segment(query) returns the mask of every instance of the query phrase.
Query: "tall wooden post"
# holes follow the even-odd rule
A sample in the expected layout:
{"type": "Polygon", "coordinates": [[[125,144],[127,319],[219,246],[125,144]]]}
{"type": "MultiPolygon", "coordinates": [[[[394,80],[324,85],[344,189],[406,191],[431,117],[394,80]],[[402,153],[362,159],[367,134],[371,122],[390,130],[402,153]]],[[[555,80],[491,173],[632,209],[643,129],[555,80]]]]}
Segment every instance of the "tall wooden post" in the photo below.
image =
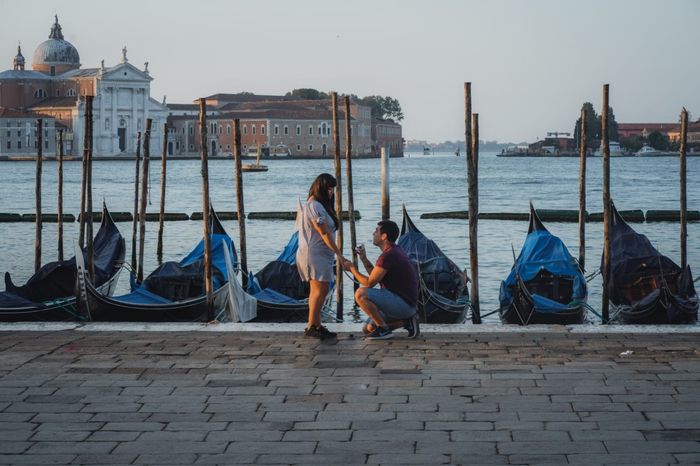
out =
{"type": "Polygon", "coordinates": [[[60,261],[64,260],[63,241],[63,158],[64,154],[63,135],[63,130],[59,128],[58,133],[57,164],[57,168],[58,172],[57,177],[57,185],[58,197],[57,201],[58,243],[58,260],[60,261]]]}
{"type": "Polygon", "coordinates": [[[86,187],[86,233],[87,255],[87,269],[90,280],[94,283],[95,272],[94,271],[93,216],[92,177],[93,140],[93,106],[94,96],[88,95],[86,98],[86,110],[87,120],[86,122],[87,132],[86,136],[87,140],[87,164],[86,187]]]}
{"type": "Polygon", "coordinates": [[[199,98],[199,119],[200,141],[201,170],[202,182],[202,204],[204,235],[204,255],[205,277],[205,283],[207,306],[207,320],[210,321],[214,320],[212,295],[213,296],[211,255],[211,234],[209,184],[208,175],[208,156],[207,133],[206,110],[206,100],[203,98],[199,98]]]}
{"type": "MultiPolygon", "coordinates": [[[[331,98],[332,102],[333,135],[334,145],[334,163],[336,184],[335,199],[335,209],[337,213],[339,222],[336,237],[336,243],[341,252],[343,249],[343,227],[342,204],[342,178],[340,149],[337,92],[332,92],[331,98]]],[[[340,260],[336,260],[336,298],[337,304],[336,319],[342,322],[344,313],[343,310],[343,268],[340,260]]]]}
{"type": "Polygon", "coordinates": [[[82,250],[85,244],[86,204],[86,189],[88,165],[88,152],[89,148],[88,135],[89,130],[88,123],[89,117],[88,113],[87,98],[85,101],[84,126],[83,143],[82,166],[81,193],[79,223],[79,246],[82,250]]]}
{"type": "Polygon", "coordinates": [[[143,139],[143,159],[141,181],[140,206],[139,219],[139,250],[138,265],[137,282],[143,282],[143,268],[145,244],[145,228],[148,188],[148,182],[150,158],[150,136],[152,121],[150,118],[146,120],[146,126],[143,139]]]}
{"type": "Polygon", "coordinates": [[[160,265],[162,263],[163,247],[164,212],[165,208],[166,182],[167,149],[168,141],[168,128],[167,123],[163,125],[163,135],[164,133],[163,141],[161,175],[161,191],[159,217],[159,225],[157,243],[157,260],[160,265]]]}
{"type": "Polygon", "coordinates": [[[604,219],[604,237],[603,268],[602,273],[603,277],[602,318],[603,323],[607,324],[609,320],[609,295],[608,286],[610,278],[610,261],[611,251],[610,236],[611,214],[610,179],[610,162],[609,143],[608,122],[609,100],[609,84],[603,84],[603,91],[602,120],[602,141],[603,175],[603,197],[604,219]]]}
{"type": "Polygon", "coordinates": [[[36,206],[35,231],[35,272],[37,272],[41,266],[42,244],[42,228],[43,230],[42,215],[41,183],[42,177],[43,149],[43,119],[37,119],[36,134],[35,140],[37,145],[36,166],[35,194],[36,206]]]}
{"type": "Polygon", "coordinates": [[[234,146],[233,150],[234,154],[235,172],[235,184],[237,204],[237,213],[239,229],[239,255],[240,265],[242,272],[242,284],[246,288],[248,279],[247,274],[248,270],[247,265],[246,238],[244,198],[243,187],[241,143],[240,120],[235,118],[233,122],[234,140],[234,146]]]}
{"type": "Polygon", "coordinates": [[[390,220],[390,199],[389,170],[390,172],[389,161],[390,155],[389,150],[385,147],[381,147],[380,153],[381,155],[381,212],[382,220],[390,220]]]}
{"type": "Polygon", "coordinates": [[[686,181],[686,153],[688,121],[688,112],[684,107],[681,114],[681,128],[680,151],[679,155],[680,163],[680,257],[680,265],[682,271],[687,267],[687,204],[686,181]]]}
{"type": "Polygon", "coordinates": [[[586,148],[587,144],[586,123],[586,112],[582,107],[581,114],[580,149],[580,166],[579,189],[579,255],[578,260],[581,270],[585,272],[585,235],[586,213],[586,148]]]}
{"type": "Polygon", "coordinates": [[[138,267],[136,247],[137,243],[137,226],[139,219],[139,181],[140,171],[141,149],[141,134],[140,130],[137,134],[137,141],[135,167],[134,188],[134,201],[132,227],[132,250],[131,263],[133,270],[137,271],[138,267]]]}
{"type": "MultiPolygon", "coordinates": [[[[348,200],[349,223],[351,250],[353,264],[357,267],[358,263],[358,258],[356,250],[357,244],[355,223],[354,210],[353,179],[352,181],[352,135],[350,115],[350,107],[349,96],[345,95],[344,99],[345,125],[346,147],[346,173],[348,200]]],[[[353,287],[356,291],[359,285],[353,280],[353,287]]]]}
{"type": "Polygon", "coordinates": [[[479,289],[478,252],[478,151],[479,147],[478,124],[478,115],[472,113],[471,83],[467,81],[464,85],[465,113],[465,148],[466,154],[469,204],[469,239],[471,282],[470,296],[472,311],[472,323],[477,324],[481,323],[479,289]]]}

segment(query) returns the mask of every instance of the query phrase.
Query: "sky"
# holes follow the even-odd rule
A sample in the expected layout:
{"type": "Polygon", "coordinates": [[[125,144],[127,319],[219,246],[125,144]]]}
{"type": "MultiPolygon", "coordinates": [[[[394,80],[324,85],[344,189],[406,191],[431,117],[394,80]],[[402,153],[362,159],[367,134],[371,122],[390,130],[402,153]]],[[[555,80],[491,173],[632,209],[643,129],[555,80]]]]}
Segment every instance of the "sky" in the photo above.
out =
{"type": "Polygon", "coordinates": [[[464,82],[472,82],[473,112],[478,113],[480,139],[507,142],[532,142],[545,137],[547,132],[572,131],[582,104],[589,100],[600,113],[603,84],[610,83],[610,102],[618,123],[676,122],[684,105],[696,121],[700,116],[700,0],[490,0],[399,0],[167,0],[123,0],[110,2],[89,0],[0,0],[0,70],[11,69],[18,42],[28,63],[37,45],[47,38],[56,13],[66,39],[78,49],[83,68],[98,67],[103,58],[108,68],[120,62],[122,47],[127,46],[129,62],[141,68],[147,60],[152,78],[151,95],[159,101],[167,94],[167,103],[191,103],[194,99],[217,93],[283,94],[292,89],[306,87],[342,93],[391,96],[400,101],[404,114],[403,137],[434,142],[464,139],[464,82]]]}

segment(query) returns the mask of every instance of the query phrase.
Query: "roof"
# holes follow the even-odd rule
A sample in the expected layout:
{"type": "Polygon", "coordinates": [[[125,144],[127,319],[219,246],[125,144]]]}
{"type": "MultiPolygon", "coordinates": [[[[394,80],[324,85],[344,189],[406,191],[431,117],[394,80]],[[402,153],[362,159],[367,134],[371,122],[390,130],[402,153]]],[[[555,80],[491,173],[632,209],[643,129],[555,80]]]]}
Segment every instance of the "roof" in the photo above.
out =
{"type": "Polygon", "coordinates": [[[197,104],[167,104],[167,107],[171,110],[199,110],[199,105],[197,104]]]}
{"type": "Polygon", "coordinates": [[[53,116],[41,114],[39,113],[20,110],[3,107],[0,107],[0,118],[38,118],[53,119],[53,116]]]}
{"type": "MultiPolygon", "coordinates": [[[[280,120],[278,119],[295,120],[332,120],[332,113],[328,110],[289,109],[239,109],[236,111],[232,111],[214,115],[209,115],[207,119],[214,120],[226,120],[239,119],[244,120],[261,119],[280,120]]],[[[168,117],[171,120],[194,120],[198,117],[194,115],[172,115],[168,117]]],[[[338,115],[339,120],[345,119],[345,113],[339,110],[338,115]]],[[[355,120],[352,116],[350,120],[355,120]]]]}
{"type": "Polygon", "coordinates": [[[86,68],[82,69],[76,69],[68,71],[58,76],[61,78],[86,77],[90,77],[97,76],[99,72],[99,68],[86,68]]]}
{"type": "Polygon", "coordinates": [[[218,100],[235,102],[258,101],[269,101],[282,100],[280,101],[298,100],[298,98],[290,96],[270,95],[242,94],[218,93],[204,98],[207,100],[218,100]]]}
{"type": "Polygon", "coordinates": [[[72,96],[70,97],[54,97],[45,99],[33,105],[29,106],[29,108],[38,108],[59,107],[63,108],[68,107],[72,108],[76,106],[78,96],[72,96]]]}
{"type": "Polygon", "coordinates": [[[51,80],[52,77],[40,72],[35,71],[31,70],[7,70],[0,73],[0,80],[51,80]]]}
{"type": "Polygon", "coordinates": [[[628,131],[657,130],[664,131],[672,129],[678,126],[678,123],[618,123],[618,131],[628,131]]]}

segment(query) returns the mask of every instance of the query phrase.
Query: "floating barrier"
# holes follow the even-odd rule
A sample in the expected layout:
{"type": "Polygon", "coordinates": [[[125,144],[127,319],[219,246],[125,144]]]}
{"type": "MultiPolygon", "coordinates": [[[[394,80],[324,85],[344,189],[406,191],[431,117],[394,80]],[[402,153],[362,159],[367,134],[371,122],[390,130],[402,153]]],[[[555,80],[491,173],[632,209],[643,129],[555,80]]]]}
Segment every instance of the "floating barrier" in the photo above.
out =
{"type": "MultiPolygon", "coordinates": [[[[43,222],[52,223],[58,223],[58,214],[52,213],[48,213],[46,214],[42,214],[41,218],[43,222]]],[[[36,216],[35,212],[30,214],[22,214],[20,221],[25,222],[36,222],[36,216]]],[[[63,222],[76,222],[76,217],[72,214],[63,214],[62,217],[63,222]]]]}
{"type": "MultiPolygon", "coordinates": [[[[680,222],[680,211],[676,210],[649,210],[646,214],[646,222],[680,222]]],[[[687,213],[687,221],[700,221],[700,211],[694,210],[688,210],[687,213]]]]}
{"type": "MultiPolygon", "coordinates": [[[[131,212],[114,212],[110,211],[110,214],[115,222],[124,222],[133,220],[133,216],[131,212]]],[[[98,212],[93,212],[93,222],[100,222],[102,218],[102,211],[98,212]]],[[[80,219],[80,213],[77,217],[78,222],[80,219]]]]}
{"type": "MultiPolygon", "coordinates": [[[[292,221],[296,219],[296,211],[292,212],[279,211],[275,212],[250,212],[247,217],[248,219],[255,220],[292,220],[292,221]]],[[[343,220],[349,220],[350,216],[348,211],[343,211],[342,216],[343,220]]],[[[354,216],[355,220],[361,219],[360,211],[354,210],[354,216]]]]}
{"type": "MultiPolygon", "coordinates": [[[[238,220],[238,213],[235,211],[218,211],[217,209],[216,214],[220,220],[238,220]]],[[[193,212],[190,216],[190,220],[203,220],[203,212],[193,212]]]]}
{"type": "MultiPolygon", "coordinates": [[[[183,221],[190,220],[190,216],[185,213],[174,213],[164,213],[164,221],[183,221]]],[[[145,221],[159,221],[160,217],[160,214],[156,212],[154,213],[149,213],[147,212],[145,216],[145,221]]]]}
{"type": "MultiPolygon", "coordinates": [[[[555,222],[578,222],[578,210],[539,209],[537,209],[537,213],[541,220],[555,222]]],[[[529,214],[516,212],[512,213],[489,213],[483,212],[479,214],[479,219],[508,220],[526,221],[529,220],[529,214]]],[[[468,211],[455,211],[453,212],[442,212],[428,213],[421,215],[421,219],[469,219],[468,211]]]]}
{"type": "MultiPolygon", "coordinates": [[[[642,210],[636,209],[638,210],[619,210],[618,212],[626,222],[631,223],[643,223],[645,220],[645,216],[642,210]]],[[[603,212],[598,212],[596,213],[591,213],[588,218],[588,221],[593,222],[603,222],[603,212]]]]}
{"type": "Polygon", "coordinates": [[[16,213],[0,213],[0,222],[20,222],[21,220],[21,215],[16,213]]]}

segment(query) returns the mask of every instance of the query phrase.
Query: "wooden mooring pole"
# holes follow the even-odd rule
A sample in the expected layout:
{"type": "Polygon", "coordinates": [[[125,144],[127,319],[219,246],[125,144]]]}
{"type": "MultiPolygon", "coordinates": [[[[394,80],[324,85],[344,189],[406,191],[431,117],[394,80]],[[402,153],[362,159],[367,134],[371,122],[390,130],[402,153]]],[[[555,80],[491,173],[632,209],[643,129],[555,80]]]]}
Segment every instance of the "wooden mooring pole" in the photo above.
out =
{"type": "Polygon", "coordinates": [[[140,130],[137,134],[137,141],[135,163],[134,190],[134,201],[132,227],[132,245],[131,266],[134,271],[138,271],[137,253],[136,249],[137,243],[137,226],[139,219],[139,182],[140,172],[141,150],[141,134],[140,130]]]}
{"type": "Polygon", "coordinates": [[[87,261],[86,265],[89,278],[94,284],[95,271],[94,270],[93,213],[92,180],[93,137],[93,108],[94,96],[88,95],[86,98],[86,111],[87,119],[86,123],[87,131],[86,137],[87,141],[87,164],[86,187],[86,231],[87,261]]]}
{"type": "Polygon", "coordinates": [[[150,136],[152,121],[150,118],[146,120],[146,126],[143,138],[143,158],[141,180],[141,184],[139,222],[139,244],[138,267],[137,280],[139,283],[143,281],[144,258],[145,242],[145,229],[148,189],[148,182],[150,158],[150,136]]]}
{"type": "Polygon", "coordinates": [[[388,149],[385,147],[381,147],[380,155],[381,153],[381,212],[382,220],[390,220],[390,195],[389,174],[390,170],[389,163],[390,154],[388,149]]]}
{"type": "Polygon", "coordinates": [[[83,250],[85,243],[86,197],[86,193],[88,154],[88,121],[87,98],[85,101],[84,126],[83,143],[82,166],[81,190],[79,223],[79,247],[83,250]]]}
{"type": "MultiPolygon", "coordinates": [[[[345,95],[344,99],[345,125],[346,149],[346,174],[348,201],[349,226],[352,260],[353,264],[357,267],[358,263],[358,258],[356,250],[357,244],[355,222],[354,201],[352,171],[352,136],[350,114],[350,105],[349,96],[345,95]]],[[[353,289],[356,290],[359,286],[356,281],[353,281],[353,289]]]]}
{"type": "Polygon", "coordinates": [[[157,258],[158,264],[162,264],[163,246],[163,232],[164,228],[165,206],[166,184],[167,149],[168,141],[168,128],[167,123],[163,125],[163,143],[161,165],[161,189],[160,198],[159,221],[159,225],[157,241],[157,258]]]}
{"type": "MultiPolygon", "coordinates": [[[[341,252],[343,249],[343,227],[342,204],[342,178],[339,133],[339,129],[337,92],[332,92],[331,96],[332,104],[332,116],[334,151],[334,163],[336,184],[335,197],[335,208],[338,218],[338,228],[336,234],[336,243],[341,252]]],[[[341,261],[336,259],[336,305],[337,303],[336,318],[339,321],[343,321],[343,303],[344,299],[343,292],[343,267],[341,261]]]]}
{"type": "Polygon", "coordinates": [[[246,235],[245,214],[243,185],[241,143],[240,120],[235,118],[233,122],[234,140],[234,146],[233,150],[234,154],[235,172],[235,184],[237,204],[237,216],[239,228],[239,258],[241,271],[242,283],[244,289],[247,285],[248,279],[247,274],[248,270],[247,266],[246,235]]]}
{"type": "MultiPolygon", "coordinates": [[[[207,133],[206,110],[206,100],[203,98],[199,98],[199,119],[200,141],[201,170],[202,182],[202,204],[204,235],[204,256],[205,278],[205,284],[207,307],[207,321],[214,321],[213,308],[213,295],[211,253],[211,234],[209,185],[208,174],[208,156],[207,133]]],[[[239,211],[239,218],[241,216],[239,211]]]]}
{"type": "Polygon", "coordinates": [[[687,266],[687,204],[686,181],[686,151],[687,141],[688,119],[688,111],[683,107],[681,117],[680,154],[679,152],[680,167],[679,171],[680,179],[680,267],[683,272],[687,266]]]}
{"type": "Polygon", "coordinates": [[[43,152],[43,119],[37,119],[36,124],[36,135],[35,139],[37,145],[36,164],[35,197],[36,203],[35,236],[35,264],[34,271],[37,272],[41,266],[42,244],[42,231],[43,227],[42,220],[42,199],[41,186],[42,174],[43,152]]]}
{"type": "Polygon", "coordinates": [[[603,175],[603,200],[604,216],[603,223],[604,237],[603,260],[603,270],[602,319],[603,323],[607,324],[609,320],[609,295],[608,286],[610,278],[610,261],[611,251],[610,236],[611,214],[610,177],[610,160],[609,143],[608,122],[609,100],[609,84],[603,84],[603,91],[602,118],[602,141],[603,175]]]}
{"type": "Polygon", "coordinates": [[[465,111],[465,147],[467,167],[469,210],[469,238],[471,282],[470,297],[472,312],[472,322],[476,324],[481,323],[478,277],[478,164],[478,115],[472,115],[471,83],[467,81],[464,85],[465,111]]]}
{"type": "Polygon", "coordinates": [[[582,108],[581,112],[580,149],[580,165],[579,188],[579,254],[578,261],[581,271],[585,271],[585,235],[586,213],[586,147],[587,143],[586,124],[586,111],[582,108]]]}
{"type": "Polygon", "coordinates": [[[57,206],[58,252],[58,260],[60,261],[64,260],[63,239],[63,159],[64,153],[63,134],[63,130],[59,129],[57,134],[58,138],[57,157],[57,206]]]}

